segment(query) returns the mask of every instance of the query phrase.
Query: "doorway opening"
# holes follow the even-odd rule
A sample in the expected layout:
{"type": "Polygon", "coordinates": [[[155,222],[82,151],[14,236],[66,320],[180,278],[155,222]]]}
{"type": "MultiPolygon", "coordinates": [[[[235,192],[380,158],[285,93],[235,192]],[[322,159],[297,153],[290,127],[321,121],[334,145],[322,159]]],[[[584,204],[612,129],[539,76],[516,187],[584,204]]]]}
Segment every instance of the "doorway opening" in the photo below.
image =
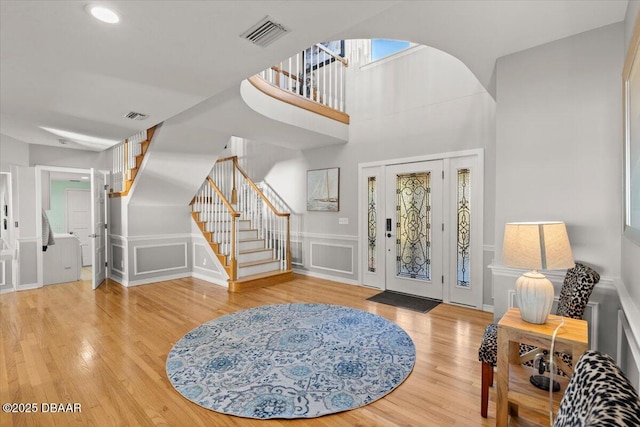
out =
{"type": "Polygon", "coordinates": [[[94,289],[101,284],[106,276],[106,228],[106,190],[104,186],[106,172],[88,169],[42,166],[36,166],[36,211],[38,218],[42,215],[43,220],[37,222],[36,228],[39,238],[38,247],[42,247],[37,256],[38,282],[40,286],[58,283],[65,283],[79,280],[91,283],[94,289]],[[49,247],[49,234],[55,243],[49,247]],[[45,236],[47,227],[52,231],[45,236]]]}

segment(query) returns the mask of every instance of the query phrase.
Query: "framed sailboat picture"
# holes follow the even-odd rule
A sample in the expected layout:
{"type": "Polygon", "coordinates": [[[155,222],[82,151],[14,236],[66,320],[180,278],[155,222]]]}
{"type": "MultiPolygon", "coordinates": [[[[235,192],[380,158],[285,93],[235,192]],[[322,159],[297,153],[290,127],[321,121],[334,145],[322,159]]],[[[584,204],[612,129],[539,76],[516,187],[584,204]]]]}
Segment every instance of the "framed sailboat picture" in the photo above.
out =
{"type": "Polygon", "coordinates": [[[326,169],[307,170],[307,211],[339,212],[339,168],[328,168],[326,169]]]}

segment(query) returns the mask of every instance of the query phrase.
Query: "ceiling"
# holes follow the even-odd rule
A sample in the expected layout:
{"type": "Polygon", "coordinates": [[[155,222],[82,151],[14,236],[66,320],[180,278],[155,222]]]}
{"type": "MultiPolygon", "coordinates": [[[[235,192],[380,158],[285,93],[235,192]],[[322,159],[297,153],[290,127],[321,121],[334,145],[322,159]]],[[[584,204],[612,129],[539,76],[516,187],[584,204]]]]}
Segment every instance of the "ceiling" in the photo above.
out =
{"type": "MultiPolygon", "coordinates": [[[[620,0],[423,1],[96,1],[115,9],[122,21],[114,25],[102,23],[89,16],[85,10],[88,1],[1,1],[0,5],[0,134],[32,144],[60,145],[59,139],[73,140],[73,136],[55,135],[41,128],[55,129],[117,142],[176,115],[239,85],[243,79],[317,42],[345,38],[390,38],[407,40],[441,49],[461,59],[490,90],[496,58],[571,35],[623,20],[628,1],[620,0]],[[238,36],[266,15],[289,29],[288,33],[266,48],[258,47],[238,36]],[[122,117],[130,111],[148,114],[148,120],[134,121],[122,117]]],[[[100,145],[86,146],[69,143],[65,147],[99,149],[100,145]]]]}

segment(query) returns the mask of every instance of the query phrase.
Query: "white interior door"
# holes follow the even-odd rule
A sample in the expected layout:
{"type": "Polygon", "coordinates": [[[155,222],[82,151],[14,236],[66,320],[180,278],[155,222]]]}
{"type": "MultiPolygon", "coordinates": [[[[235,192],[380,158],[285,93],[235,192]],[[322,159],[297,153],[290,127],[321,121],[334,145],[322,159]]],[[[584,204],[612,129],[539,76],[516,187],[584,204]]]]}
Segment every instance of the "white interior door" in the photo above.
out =
{"type": "Polygon", "coordinates": [[[82,256],[82,266],[88,266],[92,265],[91,253],[89,241],[91,218],[91,192],[85,189],[74,189],[70,188],[65,191],[66,201],[66,214],[67,232],[73,234],[79,238],[82,256]]]}
{"type": "Polygon", "coordinates": [[[443,160],[428,161],[390,166],[386,168],[385,179],[385,191],[386,289],[441,300],[443,295],[443,160]]]}
{"type": "Polygon", "coordinates": [[[93,270],[92,287],[95,289],[102,284],[106,276],[105,261],[106,257],[105,224],[105,192],[104,190],[105,180],[103,175],[91,168],[91,191],[93,204],[91,202],[91,217],[94,221],[91,221],[91,249],[93,270]]]}

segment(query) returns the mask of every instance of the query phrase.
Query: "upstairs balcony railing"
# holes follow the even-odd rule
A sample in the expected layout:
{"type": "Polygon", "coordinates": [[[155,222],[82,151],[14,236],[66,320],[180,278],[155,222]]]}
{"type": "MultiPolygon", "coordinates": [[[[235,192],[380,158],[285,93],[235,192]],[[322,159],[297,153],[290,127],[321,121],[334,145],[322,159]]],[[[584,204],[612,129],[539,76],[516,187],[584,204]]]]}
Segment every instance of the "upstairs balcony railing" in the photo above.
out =
{"type": "MultiPolygon", "coordinates": [[[[349,61],[323,44],[316,44],[310,48],[287,59],[259,73],[259,77],[270,84],[282,90],[343,113],[345,112],[345,70],[349,65],[349,61]]],[[[330,42],[325,44],[333,46],[330,42]]]]}
{"type": "Polygon", "coordinates": [[[111,170],[110,187],[112,196],[121,196],[127,194],[138,171],[156,128],[156,126],[140,132],[109,148],[107,153],[111,158],[112,163],[111,170]]]}

